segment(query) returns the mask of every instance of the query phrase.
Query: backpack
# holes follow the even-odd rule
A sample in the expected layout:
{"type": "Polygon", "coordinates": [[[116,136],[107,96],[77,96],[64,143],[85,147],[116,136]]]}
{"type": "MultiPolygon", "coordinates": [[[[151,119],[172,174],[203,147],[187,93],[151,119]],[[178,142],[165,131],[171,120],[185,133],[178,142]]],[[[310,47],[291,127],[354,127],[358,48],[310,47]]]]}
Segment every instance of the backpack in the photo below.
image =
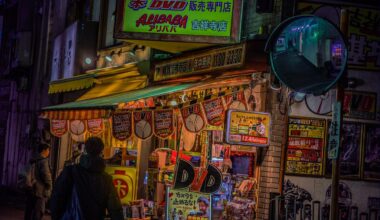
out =
{"type": "Polygon", "coordinates": [[[19,171],[17,179],[17,187],[22,190],[26,190],[28,191],[32,190],[36,182],[36,174],[35,176],[36,162],[38,161],[34,161],[27,164],[19,171]]]}
{"type": "MultiPolygon", "coordinates": [[[[81,209],[79,200],[78,195],[77,188],[76,190],[75,180],[74,180],[72,188],[72,191],[70,200],[69,200],[64,213],[61,219],[62,220],[82,220],[84,219],[83,214],[81,209]]],[[[66,168],[69,169],[72,177],[73,177],[73,173],[75,168],[74,166],[70,166],[66,168]]]]}

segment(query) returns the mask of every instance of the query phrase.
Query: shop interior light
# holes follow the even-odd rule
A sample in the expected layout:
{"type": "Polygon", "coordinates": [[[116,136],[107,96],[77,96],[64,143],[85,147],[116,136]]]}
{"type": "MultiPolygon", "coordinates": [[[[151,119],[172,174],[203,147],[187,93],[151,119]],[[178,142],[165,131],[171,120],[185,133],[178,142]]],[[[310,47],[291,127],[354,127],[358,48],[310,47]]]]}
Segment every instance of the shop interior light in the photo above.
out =
{"type": "Polygon", "coordinates": [[[90,57],[86,57],[85,60],[85,64],[89,65],[92,64],[92,59],[90,57]]]}
{"type": "Polygon", "coordinates": [[[168,104],[170,105],[168,106],[176,107],[174,106],[178,106],[178,102],[174,99],[170,100],[168,104]]]}
{"type": "Polygon", "coordinates": [[[109,62],[112,62],[112,57],[108,55],[106,57],[105,55],[105,59],[109,62]]]}

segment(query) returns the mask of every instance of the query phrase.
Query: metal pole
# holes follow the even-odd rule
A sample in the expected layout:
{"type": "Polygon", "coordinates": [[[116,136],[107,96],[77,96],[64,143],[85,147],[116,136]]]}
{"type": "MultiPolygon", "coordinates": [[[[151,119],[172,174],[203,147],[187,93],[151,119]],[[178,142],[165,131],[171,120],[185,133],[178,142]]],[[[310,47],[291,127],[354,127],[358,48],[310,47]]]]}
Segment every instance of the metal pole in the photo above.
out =
{"type": "MultiPolygon", "coordinates": [[[[332,174],[331,195],[330,218],[332,220],[338,220],[339,216],[338,217],[339,211],[338,199],[339,177],[340,154],[340,150],[338,150],[337,157],[337,158],[332,160],[332,174]]],[[[347,35],[348,13],[346,9],[342,9],[341,11],[340,24],[340,29],[345,37],[347,35]]],[[[343,103],[344,99],[344,88],[342,84],[342,79],[337,85],[337,102],[343,103]]],[[[341,136],[342,134],[342,124],[341,122],[339,128],[340,134],[341,136]]],[[[343,71],[345,71],[342,78],[345,78],[347,74],[346,69],[343,71]]],[[[342,122],[343,115],[341,111],[340,114],[340,121],[342,122]]],[[[340,141],[340,146],[342,142],[343,141],[340,141]]],[[[341,110],[342,112],[342,107],[341,110]]]]}

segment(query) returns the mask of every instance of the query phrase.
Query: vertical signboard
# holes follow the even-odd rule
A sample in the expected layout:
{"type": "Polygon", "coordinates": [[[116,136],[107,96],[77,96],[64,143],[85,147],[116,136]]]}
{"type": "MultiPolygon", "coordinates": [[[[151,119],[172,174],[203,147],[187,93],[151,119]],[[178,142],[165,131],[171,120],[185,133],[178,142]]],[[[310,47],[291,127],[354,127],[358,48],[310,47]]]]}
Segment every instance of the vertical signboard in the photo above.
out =
{"type": "Polygon", "coordinates": [[[332,119],[331,125],[329,131],[328,151],[328,159],[337,159],[337,156],[339,152],[340,140],[340,134],[341,114],[341,102],[336,102],[333,104],[332,119]]]}
{"type": "Polygon", "coordinates": [[[289,118],[288,132],[288,142],[287,153],[286,172],[287,174],[304,175],[322,175],[323,159],[323,147],[325,144],[325,139],[326,121],[322,119],[306,118],[289,118]]]}
{"type": "Polygon", "coordinates": [[[210,43],[211,42],[219,43],[238,42],[238,37],[240,30],[240,22],[241,0],[220,0],[200,1],[178,0],[119,0],[117,15],[116,32],[116,37],[120,38],[175,41],[200,42],[210,43]]]}

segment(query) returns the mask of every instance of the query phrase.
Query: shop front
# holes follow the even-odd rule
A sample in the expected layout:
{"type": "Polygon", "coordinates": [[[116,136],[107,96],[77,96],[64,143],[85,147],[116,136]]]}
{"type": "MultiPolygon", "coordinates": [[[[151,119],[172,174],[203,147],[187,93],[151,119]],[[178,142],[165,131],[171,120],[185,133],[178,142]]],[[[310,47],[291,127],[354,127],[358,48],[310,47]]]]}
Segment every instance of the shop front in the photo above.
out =
{"type": "Polygon", "coordinates": [[[237,218],[252,219],[264,213],[260,208],[259,201],[267,207],[270,189],[261,190],[269,184],[278,189],[279,173],[279,160],[274,161],[270,152],[277,150],[271,148],[272,118],[271,112],[264,112],[271,104],[270,91],[267,87],[268,81],[263,76],[268,75],[261,72],[266,70],[265,59],[255,52],[263,45],[254,41],[241,44],[192,53],[188,53],[178,57],[155,63],[153,75],[154,81],[147,87],[97,98],[84,99],[45,108],[42,116],[50,120],[52,134],[60,139],[61,168],[66,163],[75,163],[75,158],[83,149],[81,143],[90,136],[100,136],[106,144],[104,155],[108,163],[107,172],[113,176],[115,186],[123,205],[126,218],[193,219],[233,219],[237,218]],[[273,167],[276,181],[271,181],[267,170],[269,166],[273,167]]]}

